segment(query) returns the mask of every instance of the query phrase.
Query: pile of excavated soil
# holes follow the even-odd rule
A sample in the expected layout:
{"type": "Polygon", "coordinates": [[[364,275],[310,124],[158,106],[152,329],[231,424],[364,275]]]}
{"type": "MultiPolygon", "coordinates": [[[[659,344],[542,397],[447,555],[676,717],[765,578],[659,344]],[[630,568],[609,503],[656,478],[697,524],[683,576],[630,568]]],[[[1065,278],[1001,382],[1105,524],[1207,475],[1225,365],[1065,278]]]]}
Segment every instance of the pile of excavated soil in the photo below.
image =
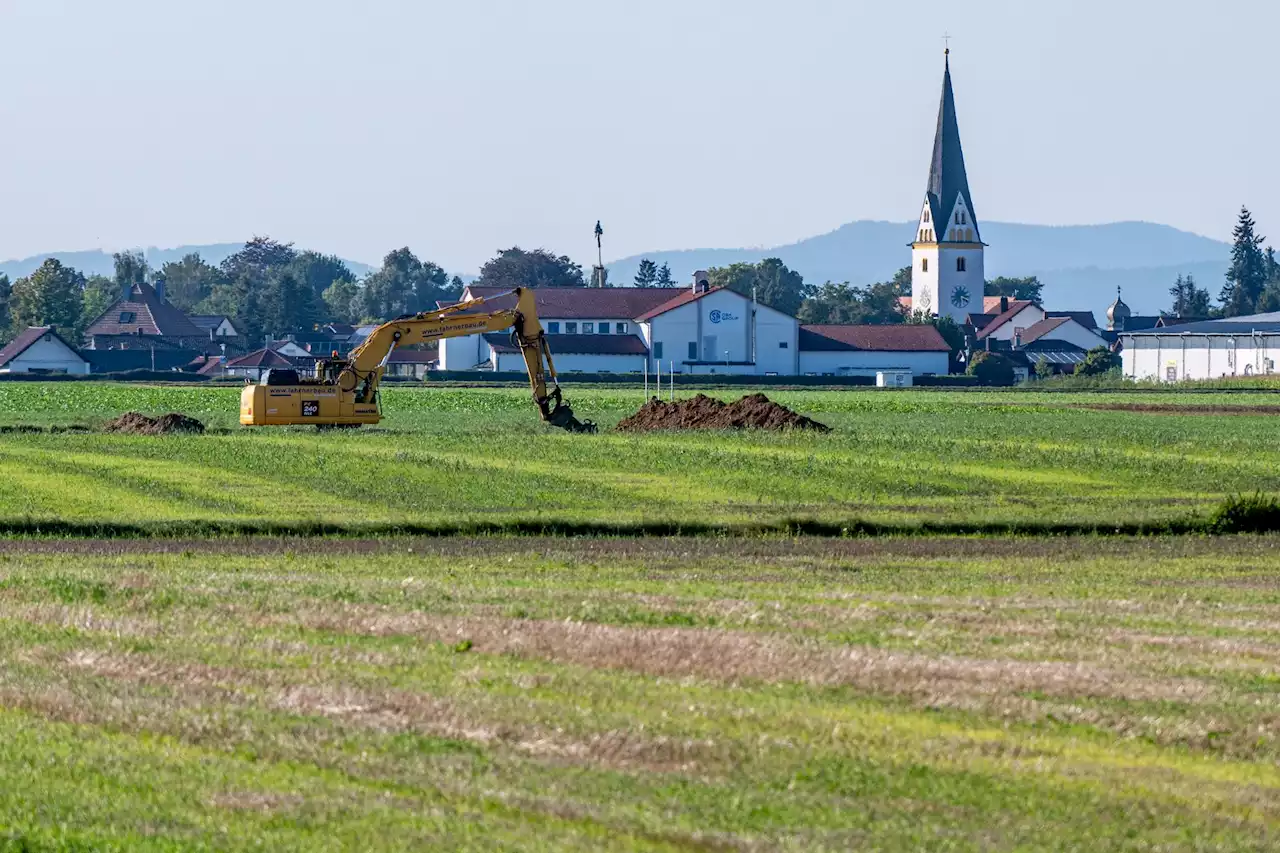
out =
{"type": "Polygon", "coordinates": [[[635,431],[704,429],[748,429],[779,430],[798,429],[830,432],[830,427],[810,419],[768,399],[764,394],[756,393],[727,404],[719,400],[700,394],[691,399],[670,403],[654,398],[616,426],[619,431],[635,431]]]}
{"type": "Polygon", "coordinates": [[[143,435],[157,435],[173,433],[205,433],[204,423],[179,413],[170,413],[154,418],[135,412],[129,412],[107,423],[103,430],[108,432],[143,435]]]}

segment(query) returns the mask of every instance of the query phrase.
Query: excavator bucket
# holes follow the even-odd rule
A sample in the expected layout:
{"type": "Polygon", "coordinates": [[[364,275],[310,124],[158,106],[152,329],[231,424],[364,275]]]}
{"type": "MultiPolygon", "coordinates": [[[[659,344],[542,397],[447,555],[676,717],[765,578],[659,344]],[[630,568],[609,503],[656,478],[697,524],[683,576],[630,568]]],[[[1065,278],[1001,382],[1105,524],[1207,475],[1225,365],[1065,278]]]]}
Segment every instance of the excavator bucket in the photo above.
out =
{"type": "Polygon", "coordinates": [[[597,425],[591,421],[580,421],[576,418],[570,405],[561,399],[558,387],[555,392],[540,404],[544,421],[556,427],[575,433],[584,433],[593,434],[598,431],[597,425]]]}

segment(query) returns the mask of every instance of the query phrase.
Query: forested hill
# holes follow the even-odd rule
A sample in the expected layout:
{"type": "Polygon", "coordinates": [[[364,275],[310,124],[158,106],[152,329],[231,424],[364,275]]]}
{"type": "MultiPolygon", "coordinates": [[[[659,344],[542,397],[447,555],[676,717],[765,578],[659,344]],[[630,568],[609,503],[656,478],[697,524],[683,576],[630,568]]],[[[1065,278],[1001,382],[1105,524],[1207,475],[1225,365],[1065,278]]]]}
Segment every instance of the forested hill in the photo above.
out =
{"type": "MultiPolygon", "coordinates": [[[[1216,297],[1231,254],[1229,244],[1166,226],[1138,221],[1086,226],[1048,226],[987,222],[982,225],[982,238],[987,242],[986,271],[988,277],[1037,275],[1045,284],[1045,303],[1065,308],[1098,309],[1113,301],[1117,286],[1123,286],[1125,301],[1138,313],[1154,313],[1168,304],[1170,287],[1179,274],[1191,274],[1216,297]]],[[[886,280],[911,261],[908,245],[916,224],[873,221],[848,223],[832,232],[783,246],[749,249],[702,249],[648,252],[609,263],[610,282],[630,282],[642,257],[669,264],[677,281],[687,281],[694,270],[776,256],[812,284],[847,281],[856,285],[886,280]]]]}

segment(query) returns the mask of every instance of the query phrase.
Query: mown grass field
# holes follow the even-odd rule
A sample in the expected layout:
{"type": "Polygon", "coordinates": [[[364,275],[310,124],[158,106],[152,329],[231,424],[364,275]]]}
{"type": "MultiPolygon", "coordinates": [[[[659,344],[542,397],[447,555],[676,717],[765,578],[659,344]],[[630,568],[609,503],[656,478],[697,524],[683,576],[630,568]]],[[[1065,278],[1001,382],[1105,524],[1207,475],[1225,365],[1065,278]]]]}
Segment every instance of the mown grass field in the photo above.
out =
{"type": "Polygon", "coordinates": [[[1174,520],[1205,512],[1226,495],[1280,490],[1280,394],[1069,394],[941,392],[777,392],[773,397],[836,428],[832,435],[770,434],[615,434],[607,429],[642,403],[641,390],[569,389],[575,409],[606,427],[599,436],[567,435],[541,425],[523,389],[387,389],[384,426],[359,432],[321,433],[305,428],[244,430],[237,426],[238,389],[55,383],[2,383],[0,387],[0,424],[92,424],[134,408],[151,414],[176,409],[207,421],[218,433],[197,438],[59,434],[0,434],[0,522],[27,523],[57,519],[81,523],[220,521],[290,523],[306,521],[346,526],[405,524],[681,523],[733,526],[813,519],[833,525],[860,520],[892,524],[1045,522],[1094,525],[1174,520]],[[1138,403],[1148,411],[1110,410],[1138,403]]]}
{"type": "Polygon", "coordinates": [[[477,540],[113,542],[51,540],[0,544],[0,849],[29,850],[499,850],[1275,850],[1280,826],[1280,551],[1274,538],[1178,539],[581,540],[522,538],[477,540]]]}

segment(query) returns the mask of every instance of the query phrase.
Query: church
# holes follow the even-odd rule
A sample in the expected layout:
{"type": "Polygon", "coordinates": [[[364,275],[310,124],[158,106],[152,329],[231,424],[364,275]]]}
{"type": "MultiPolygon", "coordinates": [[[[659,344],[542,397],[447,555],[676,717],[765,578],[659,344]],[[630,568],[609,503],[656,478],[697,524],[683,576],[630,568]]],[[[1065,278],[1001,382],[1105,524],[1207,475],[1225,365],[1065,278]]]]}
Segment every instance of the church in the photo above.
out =
{"type": "Polygon", "coordinates": [[[948,49],[945,56],[943,87],[926,191],[912,248],[912,309],[940,316],[948,316],[963,326],[970,313],[982,314],[985,278],[984,249],[966,171],[952,83],[948,49]]]}

